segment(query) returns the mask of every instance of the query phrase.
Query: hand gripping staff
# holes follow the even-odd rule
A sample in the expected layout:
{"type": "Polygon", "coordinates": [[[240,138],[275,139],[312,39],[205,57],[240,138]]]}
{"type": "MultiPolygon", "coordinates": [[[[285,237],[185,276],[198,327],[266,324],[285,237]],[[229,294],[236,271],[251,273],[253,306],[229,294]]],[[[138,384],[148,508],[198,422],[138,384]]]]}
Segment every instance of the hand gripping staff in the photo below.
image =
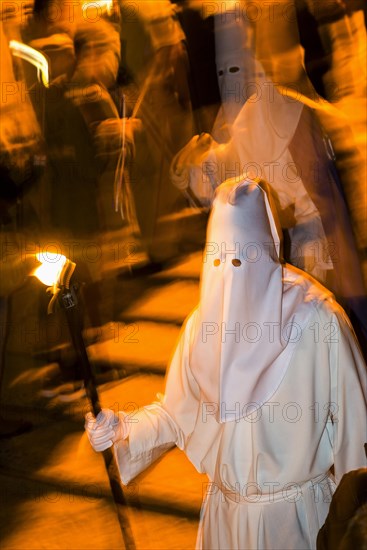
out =
{"type": "MultiPolygon", "coordinates": [[[[76,264],[69,260],[64,256],[58,255],[58,258],[46,266],[41,253],[37,259],[43,264],[32,273],[46,285],[53,285],[46,290],[52,295],[48,308],[48,313],[52,313],[56,304],[61,306],[65,314],[72,341],[83,376],[86,393],[91,405],[92,411],[95,418],[101,411],[100,402],[95,377],[88,358],[82,334],[81,318],[78,309],[77,290],[79,285],[75,282],[71,284],[71,280],[76,264]],[[46,268],[52,266],[54,272],[51,276],[46,268]]],[[[127,514],[127,502],[119,479],[117,463],[111,446],[102,452],[106,470],[108,475],[111,490],[115,504],[120,527],[126,550],[136,550],[135,544],[127,514]]],[[[46,258],[50,261],[49,252],[46,258]]]]}

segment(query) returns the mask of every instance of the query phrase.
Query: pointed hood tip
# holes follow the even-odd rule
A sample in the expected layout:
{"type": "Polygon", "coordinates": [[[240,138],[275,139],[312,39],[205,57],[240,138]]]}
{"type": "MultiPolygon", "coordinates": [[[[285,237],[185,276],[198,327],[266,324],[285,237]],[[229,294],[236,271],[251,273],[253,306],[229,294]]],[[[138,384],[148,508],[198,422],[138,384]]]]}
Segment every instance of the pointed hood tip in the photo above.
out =
{"type": "Polygon", "coordinates": [[[236,177],[226,180],[217,187],[215,191],[215,200],[219,200],[221,202],[227,202],[234,206],[237,202],[239,195],[247,190],[258,188],[267,194],[269,193],[269,187],[266,181],[257,176],[253,173],[249,172],[250,173],[243,174],[241,178],[236,177]]]}

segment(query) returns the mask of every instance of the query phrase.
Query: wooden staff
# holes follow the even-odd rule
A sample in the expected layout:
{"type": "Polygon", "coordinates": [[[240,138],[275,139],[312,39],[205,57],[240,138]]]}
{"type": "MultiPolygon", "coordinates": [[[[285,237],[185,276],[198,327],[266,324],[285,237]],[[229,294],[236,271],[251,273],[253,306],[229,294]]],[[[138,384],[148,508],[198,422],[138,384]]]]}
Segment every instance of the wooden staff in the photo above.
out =
{"type": "MultiPolygon", "coordinates": [[[[101,407],[95,378],[87,353],[82,334],[82,326],[80,314],[78,308],[78,302],[76,292],[77,284],[69,284],[76,265],[68,259],[62,270],[58,283],[51,288],[53,296],[49,306],[49,312],[52,312],[55,302],[59,303],[65,313],[72,341],[83,376],[86,393],[91,405],[93,413],[96,418],[101,411],[101,407]]],[[[135,544],[129,520],[127,514],[127,502],[119,479],[118,468],[115,456],[111,447],[102,452],[106,470],[108,475],[111,490],[116,507],[118,519],[125,547],[126,550],[136,550],[135,544]]]]}

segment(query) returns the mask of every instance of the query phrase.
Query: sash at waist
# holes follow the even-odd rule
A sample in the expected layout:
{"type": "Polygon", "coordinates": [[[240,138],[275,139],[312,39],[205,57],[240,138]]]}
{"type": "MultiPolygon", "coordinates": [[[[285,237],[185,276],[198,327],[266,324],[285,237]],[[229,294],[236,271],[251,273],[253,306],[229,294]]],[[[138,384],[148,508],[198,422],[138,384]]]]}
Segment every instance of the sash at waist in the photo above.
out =
{"type": "Polygon", "coordinates": [[[222,483],[214,482],[209,483],[207,491],[207,498],[221,491],[224,499],[240,504],[242,503],[249,504],[270,504],[282,501],[291,502],[295,502],[302,497],[308,499],[312,498],[316,502],[327,499],[331,500],[331,495],[336,487],[329,475],[324,473],[316,477],[300,483],[294,482],[286,483],[283,487],[279,489],[279,484],[268,483],[270,490],[267,492],[260,492],[248,494],[249,490],[254,487],[261,490],[260,486],[254,482],[250,482],[242,487],[238,486],[236,491],[226,486],[222,483]],[[277,488],[273,488],[276,484],[277,488]]]}

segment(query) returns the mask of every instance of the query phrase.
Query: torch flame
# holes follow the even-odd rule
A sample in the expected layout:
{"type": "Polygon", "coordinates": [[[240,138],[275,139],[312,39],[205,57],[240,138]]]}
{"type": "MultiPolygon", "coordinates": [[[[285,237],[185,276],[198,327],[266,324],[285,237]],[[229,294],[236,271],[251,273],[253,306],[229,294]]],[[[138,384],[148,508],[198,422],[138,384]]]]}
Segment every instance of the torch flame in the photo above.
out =
{"type": "Polygon", "coordinates": [[[37,259],[42,264],[37,268],[35,269],[32,275],[36,277],[44,284],[48,286],[56,285],[59,281],[62,270],[67,260],[65,256],[60,254],[50,253],[49,252],[45,253],[42,252],[35,255],[37,259]]]}

